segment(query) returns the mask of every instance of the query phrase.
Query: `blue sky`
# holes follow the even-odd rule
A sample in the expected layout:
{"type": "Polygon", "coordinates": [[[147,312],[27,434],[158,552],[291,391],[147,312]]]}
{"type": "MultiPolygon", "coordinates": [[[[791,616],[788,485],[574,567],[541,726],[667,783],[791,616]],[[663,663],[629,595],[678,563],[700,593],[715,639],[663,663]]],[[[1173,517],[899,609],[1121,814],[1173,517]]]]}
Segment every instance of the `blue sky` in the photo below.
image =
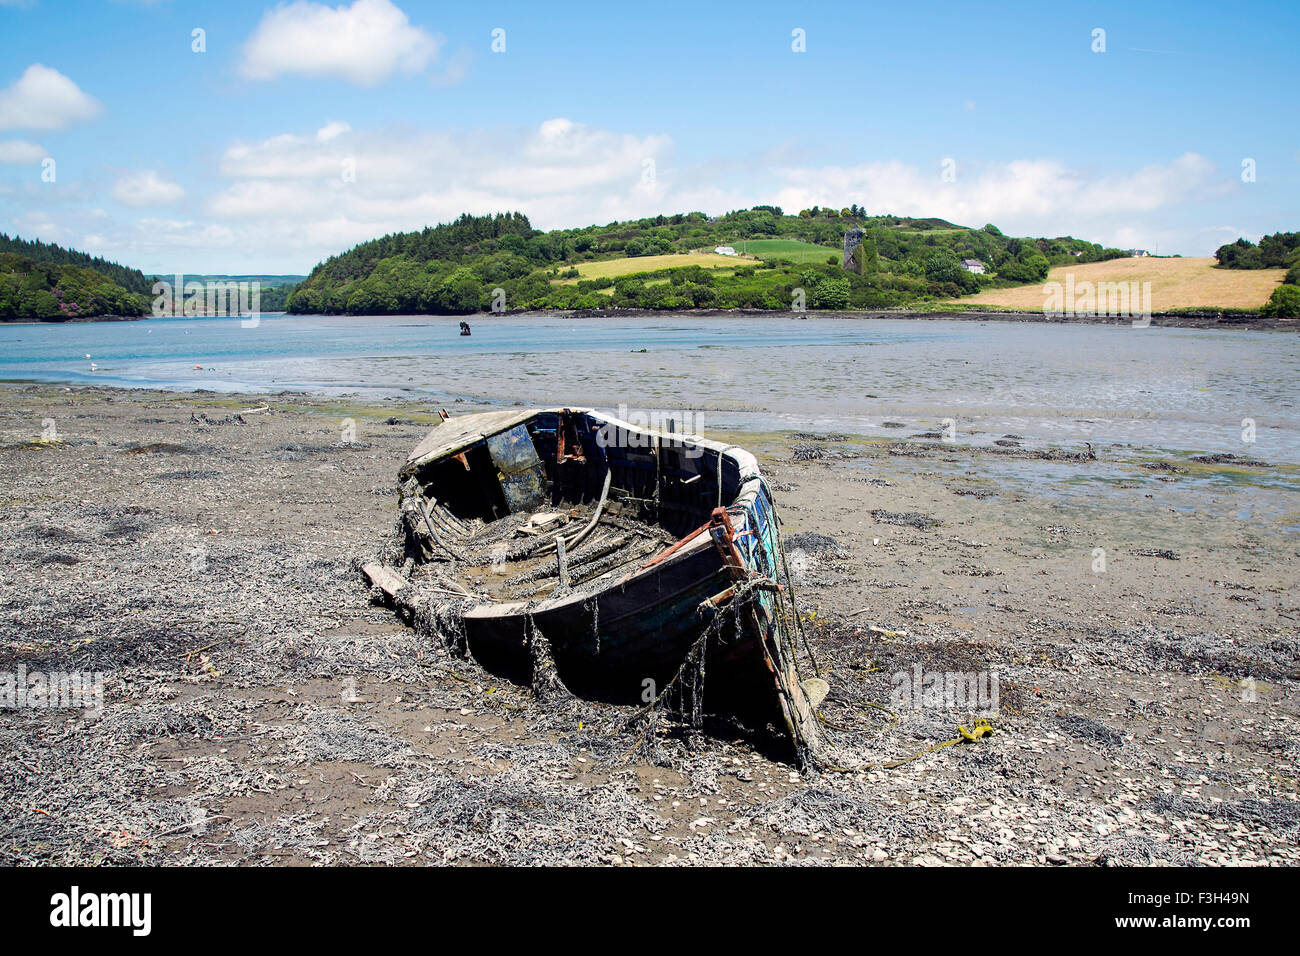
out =
{"type": "Polygon", "coordinates": [[[1300,3],[859,3],[453,4],[389,0],[348,0],[331,4],[182,0],[0,0],[0,230],[69,244],[154,272],[306,272],[321,258],[372,236],[476,212],[520,208],[542,229],[697,209],[712,213],[759,203],[863,205],[872,211],[939,216],[1019,234],[1074,236],[1186,255],[1208,255],[1223,241],[1300,228],[1300,133],[1293,102],[1300,3]],[[205,52],[193,52],[193,30],[202,29],[205,52]],[[504,53],[492,50],[495,29],[504,30],[504,53]],[[1105,52],[1094,52],[1096,29],[1104,30],[1105,52]],[[803,30],[805,51],[795,52],[794,30],[803,30]],[[1242,181],[1245,161],[1253,161],[1254,181],[1242,181]]]}

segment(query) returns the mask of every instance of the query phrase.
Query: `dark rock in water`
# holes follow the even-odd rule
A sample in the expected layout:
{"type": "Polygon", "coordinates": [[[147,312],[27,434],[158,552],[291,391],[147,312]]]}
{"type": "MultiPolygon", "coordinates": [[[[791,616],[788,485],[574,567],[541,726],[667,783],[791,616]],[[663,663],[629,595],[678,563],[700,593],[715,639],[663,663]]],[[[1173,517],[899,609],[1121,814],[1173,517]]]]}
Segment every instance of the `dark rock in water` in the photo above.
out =
{"type": "Polygon", "coordinates": [[[1096,453],[1090,444],[1085,443],[1086,450],[1078,452],[1069,451],[1058,448],[1034,449],[1027,449],[1017,445],[1008,448],[1005,442],[998,442],[984,450],[991,454],[1008,455],[1020,458],[1048,461],[1070,461],[1079,462],[1096,460],[1096,453]]]}
{"type": "Polygon", "coordinates": [[[823,442],[843,442],[847,441],[849,436],[841,433],[829,433],[825,434],[819,433],[795,432],[790,436],[795,440],[800,441],[823,442]]]}
{"type": "MultiPolygon", "coordinates": [[[[805,442],[796,442],[792,447],[792,461],[810,461],[827,459],[848,460],[861,457],[862,451],[858,448],[852,446],[835,448],[828,450],[824,445],[805,442]]],[[[817,440],[835,443],[847,441],[843,436],[829,435],[831,436],[816,436],[817,440]]]]}
{"type": "Polygon", "coordinates": [[[897,422],[887,421],[882,423],[882,427],[887,428],[902,428],[906,427],[905,423],[897,422]]]}
{"type": "Polygon", "coordinates": [[[826,458],[826,452],[823,446],[804,443],[796,443],[792,449],[792,457],[794,461],[805,461],[820,460],[826,458]]]}
{"type": "Polygon", "coordinates": [[[994,445],[1005,447],[1020,447],[1020,442],[1008,439],[998,439],[994,441],[994,445]]]}
{"type": "Polygon", "coordinates": [[[1271,463],[1227,453],[1197,455],[1191,456],[1190,460],[1202,464],[1229,464],[1244,467],[1269,468],[1274,467],[1271,463]]]}

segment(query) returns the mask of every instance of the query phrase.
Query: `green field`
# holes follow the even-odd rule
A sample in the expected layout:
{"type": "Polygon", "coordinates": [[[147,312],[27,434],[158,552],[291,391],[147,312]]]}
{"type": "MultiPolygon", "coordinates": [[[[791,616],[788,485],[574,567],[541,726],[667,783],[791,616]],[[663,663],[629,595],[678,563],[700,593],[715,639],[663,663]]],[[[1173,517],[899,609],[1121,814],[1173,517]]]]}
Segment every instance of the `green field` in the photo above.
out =
{"type": "MultiPolygon", "coordinates": [[[[601,260],[576,264],[580,279],[615,278],[633,274],[696,266],[713,269],[732,269],[755,264],[752,258],[747,261],[738,257],[723,256],[709,252],[633,257],[601,260]]],[[[576,284],[579,279],[563,279],[558,284],[576,284]]]]}
{"type": "Polygon", "coordinates": [[[798,240],[784,239],[749,239],[729,243],[742,255],[755,256],[762,259],[782,258],[798,263],[825,263],[830,256],[835,256],[838,262],[841,254],[840,249],[812,244],[798,240]]]}

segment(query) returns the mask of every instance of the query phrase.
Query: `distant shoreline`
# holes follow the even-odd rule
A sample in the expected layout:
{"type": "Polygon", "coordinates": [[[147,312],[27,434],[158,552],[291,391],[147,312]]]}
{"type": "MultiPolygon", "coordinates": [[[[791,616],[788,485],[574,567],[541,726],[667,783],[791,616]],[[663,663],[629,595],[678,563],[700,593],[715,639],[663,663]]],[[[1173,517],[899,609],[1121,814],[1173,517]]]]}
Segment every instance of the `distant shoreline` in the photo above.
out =
{"type": "MultiPolygon", "coordinates": [[[[622,318],[648,318],[658,316],[673,316],[705,319],[720,318],[768,318],[798,321],[811,318],[853,320],[893,320],[1033,322],[1058,325],[1094,324],[1131,326],[1133,319],[1101,315],[1086,316],[1050,317],[1042,313],[1007,310],[915,310],[809,311],[801,313],[767,310],[739,310],[700,309],[680,310],[602,309],[598,310],[524,310],[504,313],[505,317],[561,316],[577,319],[622,318]]],[[[1235,313],[1231,311],[1206,310],[1193,312],[1152,313],[1150,327],[1217,329],[1244,329],[1256,331],[1300,331],[1300,321],[1275,319],[1251,313],[1235,313]]],[[[472,316],[455,316],[459,319],[492,320],[492,313],[479,313],[472,316]]]]}
{"type": "Polygon", "coordinates": [[[118,315],[98,315],[96,316],[82,316],[38,319],[24,318],[0,318],[0,325],[58,325],[97,322],[138,321],[153,317],[149,315],[132,316],[118,315]]]}
{"type": "MultiPolygon", "coordinates": [[[[1034,322],[1061,325],[1094,324],[1131,326],[1131,318],[1100,315],[1074,315],[1067,317],[1051,317],[1041,312],[967,309],[935,310],[810,310],[802,313],[753,309],[689,309],[667,310],[609,308],[576,310],[524,310],[499,313],[484,312],[465,314],[413,313],[418,316],[459,321],[490,321],[498,317],[517,318],[552,316],[586,320],[606,318],[646,318],[668,316],[704,319],[725,318],[750,318],[800,320],[811,318],[850,320],[893,320],[1034,322]]],[[[1253,331],[1300,331],[1300,320],[1277,319],[1235,310],[1197,310],[1182,312],[1152,312],[1150,327],[1209,329],[1243,329],[1253,331]]],[[[71,323],[137,321],[155,318],[146,316],[104,316],[51,319],[0,319],[3,325],[58,325],[71,323]]],[[[261,313],[266,316],[278,315],[348,317],[348,313],[287,313],[278,311],[261,313]]],[[[193,316],[188,318],[228,319],[241,317],[236,316],[193,316]]]]}

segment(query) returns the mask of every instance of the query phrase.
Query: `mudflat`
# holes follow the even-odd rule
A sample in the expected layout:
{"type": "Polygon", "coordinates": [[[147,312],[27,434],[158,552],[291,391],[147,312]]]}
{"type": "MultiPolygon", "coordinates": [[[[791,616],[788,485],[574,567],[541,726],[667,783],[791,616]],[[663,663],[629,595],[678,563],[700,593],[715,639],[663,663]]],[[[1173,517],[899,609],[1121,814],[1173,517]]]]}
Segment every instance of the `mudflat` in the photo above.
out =
{"type": "Polygon", "coordinates": [[[355,568],[394,526],[397,467],[438,416],[429,402],[167,393],[42,385],[0,388],[0,673],[101,675],[102,709],[27,706],[0,711],[0,863],[428,864],[433,863],[771,863],[1280,864],[1300,861],[1297,710],[1300,537],[1297,467],[1243,456],[1208,460],[1127,445],[1031,447],[1007,435],[945,443],[938,432],[870,438],[831,434],[717,432],[756,453],[773,484],[809,646],[831,690],[820,711],[840,768],[801,777],[760,734],[721,724],[701,734],[664,719],[648,732],[633,710],[574,700],[542,707],[529,692],[419,639],[371,597],[355,568]],[[918,675],[973,679],[997,699],[927,699],[918,675]]]}

